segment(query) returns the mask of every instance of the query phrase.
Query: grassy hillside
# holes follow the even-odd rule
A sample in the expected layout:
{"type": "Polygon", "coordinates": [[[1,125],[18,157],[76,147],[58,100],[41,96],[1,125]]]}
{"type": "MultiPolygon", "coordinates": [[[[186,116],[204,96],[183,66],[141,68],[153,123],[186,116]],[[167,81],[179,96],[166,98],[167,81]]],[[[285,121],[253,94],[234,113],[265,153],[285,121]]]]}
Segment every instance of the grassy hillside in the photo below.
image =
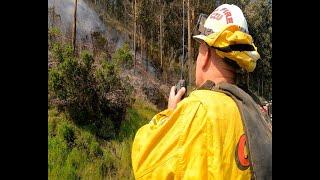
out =
{"type": "Polygon", "coordinates": [[[48,111],[48,178],[53,179],[134,179],[131,164],[131,148],[134,135],[138,128],[147,123],[158,111],[154,106],[147,102],[137,99],[132,108],[129,108],[127,112],[125,121],[122,123],[119,135],[114,139],[109,141],[100,139],[94,136],[91,131],[89,131],[87,127],[79,127],[70,121],[65,113],[60,113],[54,108],[50,108],[48,111]]]}

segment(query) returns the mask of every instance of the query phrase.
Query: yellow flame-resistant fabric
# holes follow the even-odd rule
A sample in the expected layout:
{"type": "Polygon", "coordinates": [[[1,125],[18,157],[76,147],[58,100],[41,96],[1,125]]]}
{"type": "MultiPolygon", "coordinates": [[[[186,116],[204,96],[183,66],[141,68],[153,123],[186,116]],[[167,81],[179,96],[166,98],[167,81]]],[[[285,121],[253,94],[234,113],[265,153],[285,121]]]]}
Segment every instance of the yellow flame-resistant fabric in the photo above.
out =
{"type": "Polygon", "coordinates": [[[250,168],[241,171],[236,164],[235,154],[237,143],[240,137],[244,132],[240,113],[234,101],[228,96],[222,93],[208,90],[196,90],[178,104],[176,110],[165,110],[154,116],[150,123],[143,126],[136,133],[132,147],[132,163],[135,179],[142,179],[214,179],[221,180],[226,179],[231,180],[251,179],[251,173],[250,168]]]}
{"type": "Polygon", "coordinates": [[[257,48],[254,44],[251,35],[248,34],[241,31],[240,32],[240,27],[236,25],[226,25],[220,32],[210,34],[210,35],[206,36],[202,35],[196,36],[193,37],[196,39],[202,40],[205,42],[210,46],[217,47],[223,47],[236,44],[246,44],[254,46],[255,51],[240,51],[224,52],[217,50],[216,51],[219,56],[223,58],[226,57],[237,62],[238,65],[243,68],[248,72],[252,72],[255,68],[256,66],[256,62],[260,57],[259,53],[257,52],[257,48]]]}

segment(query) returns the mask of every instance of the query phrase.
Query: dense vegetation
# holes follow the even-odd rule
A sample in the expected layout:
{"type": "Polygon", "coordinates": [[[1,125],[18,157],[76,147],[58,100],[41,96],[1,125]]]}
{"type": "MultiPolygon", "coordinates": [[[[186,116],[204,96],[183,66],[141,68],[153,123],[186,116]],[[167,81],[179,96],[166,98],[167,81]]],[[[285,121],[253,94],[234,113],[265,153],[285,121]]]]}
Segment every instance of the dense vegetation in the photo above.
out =
{"type": "Polygon", "coordinates": [[[137,99],[131,108],[128,108],[126,117],[120,127],[119,133],[115,139],[110,140],[106,140],[96,137],[89,128],[77,126],[74,122],[69,119],[66,113],[60,112],[55,108],[50,108],[48,112],[48,178],[51,179],[128,179],[134,179],[131,164],[131,148],[134,135],[138,128],[147,123],[158,110],[146,102],[137,99]]]}
{"type": "Polygon", "coordinates": [[[58,42],[53,44],[51,48],[53,55],[52,65],[49,70],[49,104],[57,106],[59,110],[61,109],[66,110],[73,121],[79,125],[90,125],[93,130],[99,136],[103,138],[110,138],[115,136],[118,131],[127,109],[132,103],[133,99],[131,96],[132,88],[119,77],[116,64],[120,63],[128,66],[130,61],[131,57],[126,48],[124,50],[120,49],[115,53],[115,60],[113,61],[106,59],[102,61],[94,61],[93,57],[89,52],[85,51],[82,52],[80,58],[75,56],[70,45],[58,42]]]}
{"type": "MultiPolygon", "coordinates": [[[[64,41],[60,29],[55,27],[48,30],[48,49],[50,53],[48,65],[48,164],[48,179],[134,179],[131,164],[131,148],[134,136],[138,128],[149,122],[152,117],[159,111],[156,106],[142,99],[135,99],[133,96],[133,88],[126,78],[120,77],[120,71],[127,69],[132,69],[132,54],[127,43],[118,49],[112,54],[103,54],[99,48],[94,49],[94,55],[86,50],[82,50],[78,53],[74,52],[68,41],[64,41]]],[[[98,37],[96,40],[101,42],[98,37]]]]}

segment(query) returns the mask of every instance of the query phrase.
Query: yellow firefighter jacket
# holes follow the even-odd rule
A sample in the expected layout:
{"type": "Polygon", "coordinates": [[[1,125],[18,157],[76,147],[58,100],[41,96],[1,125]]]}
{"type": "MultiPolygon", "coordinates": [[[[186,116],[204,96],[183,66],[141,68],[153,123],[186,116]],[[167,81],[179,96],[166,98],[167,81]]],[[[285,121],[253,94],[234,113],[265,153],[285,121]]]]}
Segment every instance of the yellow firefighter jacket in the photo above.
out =
{"type": "Polygon", "coordinates": [[[246,146],[246,140],[240,113],[235,102],[228,96],[223,93],[209,90],[195,90],[189,96],[180,102],[175,110],[165,110],[155,115],[150,122],[139,129],[135,136],[132,149],[132,163],[135,179],[215,179],[220,180],[225,179],[230,180],[251,179],[251,173],[248,160],[248,152],[246,146]]]}

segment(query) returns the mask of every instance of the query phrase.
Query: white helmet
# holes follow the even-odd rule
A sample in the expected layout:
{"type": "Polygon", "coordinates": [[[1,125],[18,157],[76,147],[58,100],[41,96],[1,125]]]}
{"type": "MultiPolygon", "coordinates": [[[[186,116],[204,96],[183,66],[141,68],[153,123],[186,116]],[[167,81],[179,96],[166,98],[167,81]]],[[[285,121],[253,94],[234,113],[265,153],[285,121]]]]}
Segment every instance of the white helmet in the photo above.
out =
{"type": "Polygon", "coordinates": [[[260,57],[254,44],[252,38],[249,34],[247,22],[241,10],[238,6],[234,5],[227,4],[223,4],[215,9],[212,13],[208,16],[204,14],[200,14],[197,24],[194,29],[193,36],[194,39],[200,42],[204,41],[208,45],[216,49],[216,53],[222,58],[227,58],[237,62],[237,64],[248,72],[252,72],[256,66],[256,62],[260,57]]]}
{"type": "Polygon", "coordinates": [[[237,6],[232,4],[233,5],[227,4],[223,4],[216,8],[209,16],[205,22],[204,25],[205,28],[210,29],[214,32],[219,32],[225,25],[230,24],[238,25],[241,29],[244,32],[249,34],[247,22],[245,18],[241,9],[237,6]]]}

